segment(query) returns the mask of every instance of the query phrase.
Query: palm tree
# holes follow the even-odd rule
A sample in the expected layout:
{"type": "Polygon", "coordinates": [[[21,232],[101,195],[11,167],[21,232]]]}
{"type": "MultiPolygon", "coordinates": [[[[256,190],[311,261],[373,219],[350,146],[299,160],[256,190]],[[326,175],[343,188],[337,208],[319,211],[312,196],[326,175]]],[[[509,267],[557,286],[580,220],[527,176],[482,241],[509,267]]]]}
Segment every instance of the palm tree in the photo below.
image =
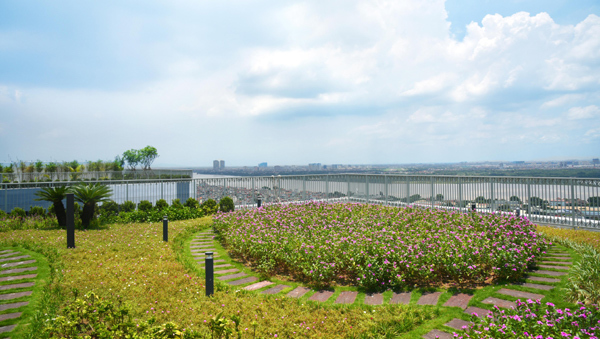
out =
{"type": "Polygon", "coordinates": [[[97,183],[95,184],[83,185],[79,185],[73,188],[75,199],[83,204],[83,209],[81,215],[82,225],[86,230],[94,216],[95,207],[98,202],[108,201],[112,194],[112,190],[108,186],[97,183]]]}
{"type": "Polygon", "coordinates": [[[34,200],[38,201],[48,201],[53,203],[54,211],[56,215],[59,226],[66,227],[66,215],[65,208],[62,201],[66,198],[66,194],[71,192],[70,187],[66,186],[61,186],[57,187],[46,187],[35,193],[35,195],[40,197],[34,200]]]}

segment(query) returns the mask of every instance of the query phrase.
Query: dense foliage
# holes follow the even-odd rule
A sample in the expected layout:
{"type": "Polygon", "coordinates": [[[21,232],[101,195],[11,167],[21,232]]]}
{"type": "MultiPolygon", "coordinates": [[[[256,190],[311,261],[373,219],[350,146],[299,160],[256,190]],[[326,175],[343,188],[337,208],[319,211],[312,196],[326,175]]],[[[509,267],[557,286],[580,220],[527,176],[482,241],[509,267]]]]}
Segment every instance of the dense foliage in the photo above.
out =
{"type": "Polygon", "coordinates": [[[370,205],[345,203],[308,203],[297,205],[275,205],[264,208],[217,215],[215,225],[230,253],[250,262],[263,271],[272,274],[287,274],[297,279],[318,285],[327,285],[336,281],[373,289],[401,288],[407,286],[453,284],[457,286],[468,286],[498,279],[515,280],[521,278],[529,267],[533,267],[536,259],[547,248],[547,242],[536,234],[535,226],[525,219],[499,215],[462,214],[440,210],[408,208],[404,209],[370,205]]]}
{"type": "Polygon", "coordinates": [[[533,339],[542,338],[597,338],[596,334],[600,332],[600,311],[597,305],[585,307],[581,305],[573,310],[567,308],[563,309],[557,308],[551,303],[542,304],[539,300],[535,301],[527,300],[527,302],[517,301],[517,309],[501,310],[496,308],[493,313],[478,318],[473,315],[473,324],[464,335],[456,335],[457,338],[490,339],[529,338],[533,339]]]}

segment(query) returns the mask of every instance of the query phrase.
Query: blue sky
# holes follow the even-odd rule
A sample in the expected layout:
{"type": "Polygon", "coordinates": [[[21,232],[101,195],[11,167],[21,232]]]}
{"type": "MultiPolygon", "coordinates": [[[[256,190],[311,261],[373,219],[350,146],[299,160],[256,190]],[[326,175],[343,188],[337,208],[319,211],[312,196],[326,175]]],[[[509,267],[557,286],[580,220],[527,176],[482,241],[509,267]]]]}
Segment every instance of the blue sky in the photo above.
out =
{"type": "Polygon", "coordinates": [[[270,165],[305,164],[310,162],[356,164],[588,158],[600,156],[600,5],[597,0],[563,1],[488,0],[300,1],[122,1],[86,2],[76,1],[32,2],[0,1],[0,162],[40,160],[46,161],[110,159],[128,149],[153,145],[160,153],[156,166],[210,166],[213,159],[225,159],[228,165],[255,165],[266,160],[270,165]]]}

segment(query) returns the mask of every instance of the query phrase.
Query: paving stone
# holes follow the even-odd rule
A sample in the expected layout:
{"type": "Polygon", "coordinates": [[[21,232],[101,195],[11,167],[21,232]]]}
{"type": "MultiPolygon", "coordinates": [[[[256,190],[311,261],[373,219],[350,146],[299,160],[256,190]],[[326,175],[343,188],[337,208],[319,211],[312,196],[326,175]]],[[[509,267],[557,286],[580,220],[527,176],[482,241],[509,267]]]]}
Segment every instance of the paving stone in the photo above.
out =
{"type": "Polygon", "coordinates": [[[0,285],[0,291],[19,288],[24,288],[31,287],[35,285],[35,282],[29,282],[27,283],[14,284],[4,285],[0,285]]]}
{"type": "Polygon", "coordinates": [[[563,266],[545,265],[538,265],[538,267],[542,268],[551,269],[568,270],[571,268],[563,266]]]}
{"type": "Polygon", "coordinates": [[[238,280],[228,282],[228,284],[233,286],[240,285],[256,281],[259,279],[257,278],[252,276],[250,277],[238,280]]]}
{"type": "Polygon", "coordinates": [[[215,271],[214,274],[224,274],[238,272],[240,271],[236,268],[232,269],[229,269],[225,270],[215,271]]]}
{"type": "Polygon", "coordinates": [[[214,241],[200,240],[195,240],[190,243],[192,244],[214,244],[214,241]]]}
{"type": "Polygon", "coordinates": [[[315,301],[324,302],[328,300],[334,293],[333,291],[319,291],[315,293],[310,297],[309,296],[308,300],[315,301]]]}
{"type": "Polygon", "coordinates": [[[569,260],[573,259],[569,256],[549,256],[551,257],[546,257],[547,259],[560,260],[569,260]]]}
{"type": "Polygon", "coordinates": [[[23,313],[19,312],[15,312],[17,313],[0,314],[0,321],[4,321],[5,320],[18,318],[23,313]]]}
{"type": "Polygon", "coordinates": [[[243,288],[245,290],[253,291],[254,290],[260,289],[267,286],[274,284],[273,282],[267,281],[263,281],[250,285],[249,285],[243,288]]]}
{"type": "Polygon", "coordinates": [[[484,316],[493,311],[477,307],[472,306],[470,307],[469,307],[463,312],[469,315],[476,313],[478,318],[479,317],[484,316]]]}
{"type": "Polygon", "coordinates": [[[368,305],[379,305],[383,304],[383,294],[379,293],[374,293],[376,294],[367,294],[365,297],[364,303],[368,305]]]}
{"type": "Polygon", "coordinates": [[[0,278],[0,282],[4,282],[17,280],[26,279],[31,279],[37,277],[37,274],[30,274],[28,275],[12,276],[4,277],[0,278]]]}
{"type": "Polygon", "coordinates": [[[20,252],[7,252],[9,253],[0,254],[0,258],[8,257],[20,254],[20,252]]]}
{"type": "Polygon", "coordinates": [[[435,338],[444,339],[449,339],[453,338],[453,335],[449,333],[434,329],[423,336],[423,338],[430,339],[437,339],[435,338]]]}
{"type": "Polygon", "coordinates": [[[506,300],[493,297],[488,297],[482,301],[482,303],[487,304],[495,305],[501,308],[516,308],[516,303],[506,300]]]}
{"type": "Polygon", "coordinates": [[[227,267],[231,267],[234,265],[228,264],[225,264],[221,265],[213,265],[213,268],[218,268],[227,267]]]}
{"type": "MultiPolygon", "coordinates": [[[[207,255],[203,252],[199,252],[201,253],[192,253],[192,256],[195,257],[204,257],[207,255]]],[[[213,253],[213,257],[216,257],[221,256],[217,253],[213,253]]]]}
{"type": "Polygon", "coordinates": [[[7,268],[12,267],[29,264],[34,263],[37,261],[35,260],[30,260],[26,261],[22,261],[11,263],[2,264],[0,267],[3,268],[7,268]]]}
{"type": "Polygon", "coordinates": [[[4,294],[0,294],[0,300],[10,300],[22,297],[31,295],[32,293],[32,291],[25,291],[27,292],[23,292],[4,294]]]}
{"type": "Polygon", "coordinates": [[[390,300],[390,304],[408,304],[410,301],[411,296],[411,292],[405,292],[403,293],[393,293],[392,299],[390,300]]]}
{"type": "Polygon", "coordinates": [[[217,279],[222,280],[226,280],[238,278],[242,277],[247,276],[247,274],[243,272],[235,274],[234,274],[217,277],[217,279]]]}
{"type": "Polygon", "coordinates": [[[444,325],[450,327],[456,330],[464,330],[463,326],[466,326],[468,329],[471,323],[471,322],[456,318],[454,318],[454,319],[444,325]]]}
{"type": "Polygon", "coordinates": [[[37,270],[37,267],[25,267],[27,268],[12,269],[8,270],[0,271],[0,275],[9,274],[20,273],[30,271],[37,270]]]}
{"type": "Polygon", "coordinates": [[[417,303],[419,305],[436,305],[438,301],[439,297],[442,293],[443,292],[433,292],[431,293],[423,293],[421,297],[419,299],[417,303]]]}
{"type": "Polygon", "coordinates": [[[569,266],[572,265],[572,262],[560,261],[542,261],[543,264],[552,264],[565,265],[569,266]]]}
{"type": "Polygon", "coordinates": [[[359,292],[348,291],[344,291],[343,293],[342,291],[334,303],[339,304],[350,304],[354,303],[355,300],[358,293],[359,292]]]}
{"type": "Polygon", "coordinates": [[[4,254],[10,252],[14,252],[14,250],[10,249],[6,249],[8,250],[4,250],[0,251],[0,253],[4,254]]]}
{"type": "MultiPolygon", "coordinates": [[[[212,261],[214,262],[212,263],[216,263],[225,262],[225,260],[223,259],[217,259],[212,261]]],[[[205,265],[205,260],[197,260],[196,262],[201,265],[205,265]]],[[[205,259],[203,258],[196,258],[199,259],[205,259]]]]}
{"type": "Polygon", "coordinates": [[[9,309],[17,308],[28,305],[30,303],[26,301],[24,302],[13,303],[7,304],[1,304],[0,307],[0,311],[3,311],[9,309]]]}
{"type": "Polygon", "coordinates": [[[191,248],[191,253],[201,253],[210,252],[216,252],[216,249],[214,248],[191,248]]]}
{"type": "Polygon", "coordinates": [[[520,298],[521,300],[525,300],[529,299],[533,300],[542,299],[546,296],[545,295],[515,290],[503,288],[496,292],[504,295],[508,295],[516,298],[520,298]]]}
{"type": "Polygon", "coordinates": [[[553,283],[558,283],[562,280],[553,278],[538,277],[532,276],[528,276],[526,279],[534,281],[544,282],[553,283]]]}
{"type": "Polygon", "coordinates": [[[287,294],[288,297],[297,298],[301,297],[311,290],[310,289],[302,286],[299,286],[287,294]]]}
{"type": "Polygon", "coordinates": [[[562,276],[567,274],[567,272],[550,271],[544,270],[535,270],[531,272],[533,273],[546,275],[555,276],[562,276]]]}
{"type": "Polygon", "coordinates": [[[0,333],[10,332],[11,331],[15,328],[17,327],[16,323],[15,325],[12,325],[0,327],[0,333]]]}
{"type": "Polygon", "coordinates": [[[531,283],[524,283],[520,284],[516,284],[512,286],[519,286],[531,288],[536,289],[546,290],[550,290],[554,288],[554,286],[548,285],[537,284],[531,283]]]}
{"type": "Polygon", "coordinates": [[[0,262],[6,262],[10,261],[23,259],[28,258],[31,256],[29,255],[21,255],[23,256],[9,257],[0,259],[0,262]]]}
{"type": "Polygon", "coordinates": [[[278,285],[276,286],[261,292],[263,294],[276,294],[282,291],[283,289],[291,287],[287,285],[278,285]]]}
{"type": "Polygon", "coordinates": [[[443,306],[448,307],[459,307],[463,309],[463,310],[467,308],[469,302],[472,297],[472,295],[460,293],[460,294],[453,295],[443,306]]]}

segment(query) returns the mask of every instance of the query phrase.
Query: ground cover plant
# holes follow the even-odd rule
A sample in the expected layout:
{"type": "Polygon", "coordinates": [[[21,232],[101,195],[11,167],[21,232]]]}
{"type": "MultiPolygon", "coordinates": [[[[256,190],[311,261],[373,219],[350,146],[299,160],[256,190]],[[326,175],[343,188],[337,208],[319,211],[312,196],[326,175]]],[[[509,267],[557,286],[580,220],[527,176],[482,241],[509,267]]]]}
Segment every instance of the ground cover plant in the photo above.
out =
{"type": "MultiPolygon", "coordinates": [[[[268,297],[254,292],[218,287],[214,297],[206,298],[203,275],[189,253],[189,245],[194,233],[207,228],[212,224],[211,218],[169,222],[169,242],[162,242],[162,223],[114,224],[102,229],[77,230],[75,234],[76,249],[66,249],[65,230],[17,230],[4,233],[0,239],[0,247],[17,246],[56,252],[52,259],[60,277],[46,299],[52,305],[43,307],[24,330],[31,329],[25,338],[67,337],[66,333],[57,332],[71,330],[78,324],[60,324],[55,321],[69,319],[89,323],[97,321],[93,312],[85,318],[68,316],[82,301],[91,297],[91,292],[100,297],[98,304],[106,305],[105,300],[119,308],[119,302],[128,309],[126,322],[142,326],[152,319],[163,328],[196,334],[200,337],[212,338],[211,321],[220,314],[228,320],[235,316],[239,317],[238,326],[243,338],[301,337],[320,338],[377,337],[376,333],[393,328],[403,331],[408,331],[437,316],[433,308],[419,308],[403,305],[391,305],[385,308],[363,307],[327,307],[281,296],[268,297]],[[45,332],[39,329],[43,325],[51,329],[45,332]],[[59,305],[52,304],[59,300],[59,305]]],[[[235,324],[232,319],[225,325],[235,334],[235,324]]],[[[164,331],[151,337],[155,338],[168,337],[164,331]]]]}
{"type": "Polygon", "coordinates": [[[519,280],[547,247],[547,242],[536,233],[535,226],[526,219],[497,214],[489,215],[463,214],[441,210],[410,208],[403,209],[373,205],[345,203],[311,203],[302,204],[274,205],[264,208],[219,214],[215,218],[215,227],[231,254],[249,262],[260,270],[269,274],[284,274],[315,285],[329,285],[335,282],[373,289],[401,288],[418,285],[451,285],[462,287],[498,280],[519,280]]]}

